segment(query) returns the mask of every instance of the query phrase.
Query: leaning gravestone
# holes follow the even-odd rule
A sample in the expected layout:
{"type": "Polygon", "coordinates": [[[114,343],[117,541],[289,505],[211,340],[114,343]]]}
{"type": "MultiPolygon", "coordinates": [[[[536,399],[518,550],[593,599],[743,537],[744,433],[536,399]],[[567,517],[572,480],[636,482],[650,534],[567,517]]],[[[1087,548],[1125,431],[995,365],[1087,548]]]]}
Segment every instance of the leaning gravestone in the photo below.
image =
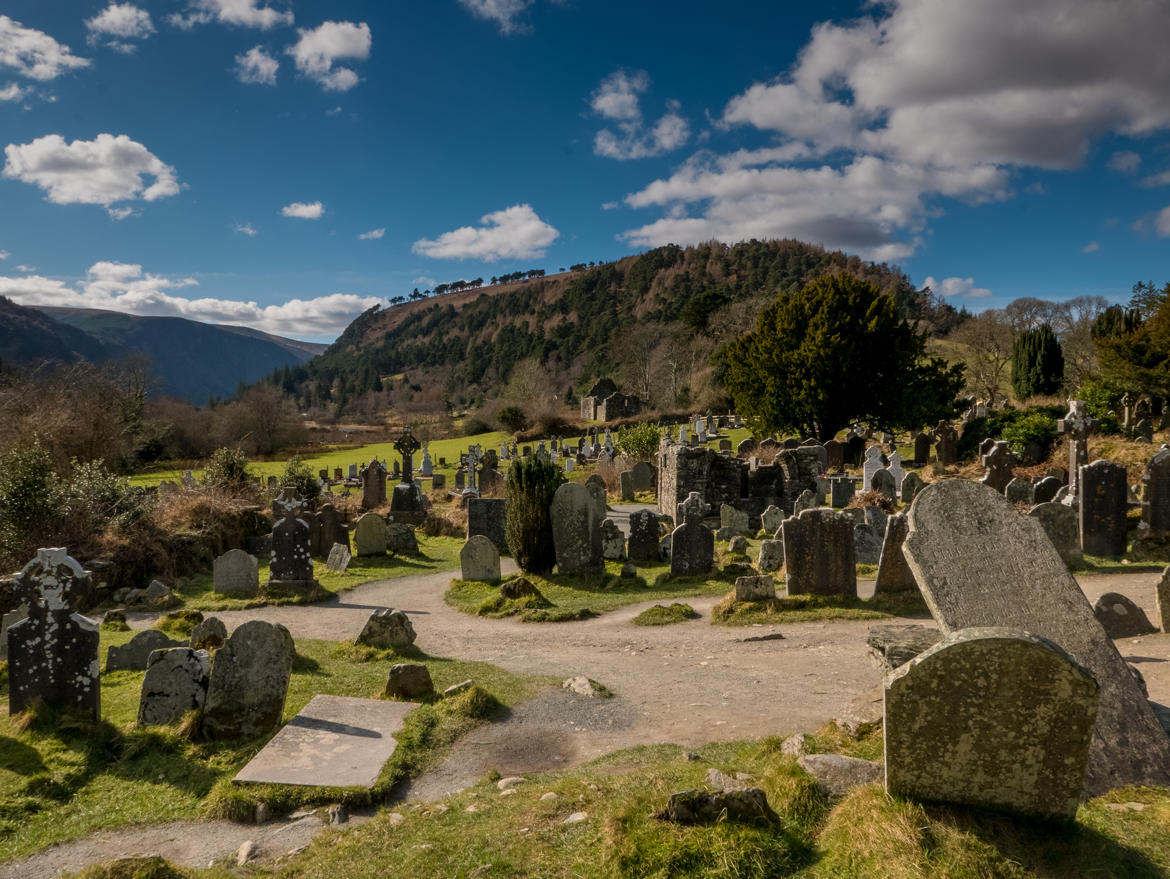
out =
{"type": "Polygon", "coordinates": [[[876,577],[875,594],[913,591],[917,589],[917,584],[902,552],[903,543],[909,528],[905,513],[899,513],[888,518],[876,577]]]}
{"type": "Polygon", "coordinates": [[[907,507],[913,502],[913,500],[926,484],[920,475],[917,472],[911,471],[904,476],[900,485],[899,492],[902,504],[907,507]]]}
{"type": "Polygon", "coordinates": [[[1170,739],[1162,729],[1121,656],[1096,619],[1086,598],[1036,518],[1020,515],[1000,493],[975,483],[957,479],[934,483],[919,495],[908,515],[910,528],[903,551],[934,617],[945,634],[973,626],[1009,626],[1052,640],[1087,667],[1100,685],[1101,697],[1084,790],[1091,797],[1124,785],[1170,785],[1170,739]]]}
{"type": "Polygon", "coordinates": [[[1082,467],[1079,476],[1079,506],[1081,546],[1084,553],[1097,556],[1120,556],[1126,552],[1126,523],[1128,491],[1125,468],[1106,460],[1099,460],[1082,467]]]}
{"type": "Polygon", "coordinates": [[[278,725],[282,717],[295,651],[291,635],[283,625],[253,619],[238,626],[221,649],[217,651],[212,664],[202,724],[204,734],[213,739],[249,738],[268,732],[278,725]]]}
{"type": "Polygon", "coordinates": [[[805,510],[798,516],[788,518],[783,523],[782,536],[789,594],[856,595],[856,579],[853,520],[851,516],[824,508],[805,510]]]}
{"type": "Polygon", "coordinates": [[[1034,485],[1032,495],[1032,502],[1036,504],[1046,503],[1052,501],[1063,486],[1063,482],[1059,479],[1051,476],[1046,476],[1034,485]]]}
{"type": "Polygon", "coordinates": [[[868,523],[854,525],[854,560],[856,564],[874,565],[879,564],[883,545],[884,526],[879,529],[868,523]]]}
{"type": "Polygon", "coordinates": [[[563,484],[557,488],[550,506],[550,516],[558,571],[563,574],[599,573],[604,571],[601,523],[605,508],[599,510],[596,499],[587,486],[572,482],[563,484]]]}
{"type": "Polygon", "coordinates": [[[141,671],[147,669],[150,656],[155,650],[164,650],[169,648],[183,646],[180,642],[173,640],[159,629],[149,629],[135,634],[130,641],[121,646],[111,645],[107,648],[106,673],[124,670],[141,671]]]}
{"type": "Polygon", "coordinates": [[[326,564],[327,571],[335,573],[345,573],[352,559],[352,555],[348,546],[343,544],[338,543],[333,545],[329,553],[326,564]]]}
{"type": "Polygon", "coordinates": [[[660,517],[650,510],[639,510],[630,515],[630,531],[627,550],[629,560],[636,563],[655,564],[659,561],[660,517]]]}
{"type": "Polygon", "coordinates": [[[784,556],[783,539],[762,540],[757,562],[757,568],[763,573],[772,573],[781,569],[784,565],[784,556]]]}
{"type": "Polygon", "coordinates": [[[460,554],[462,580],[470,581],[495,582],[501,578],[500,556],[495,546],[485,535],[474,535],[465,542],[460,554]]]}
{"type": "Polygon", "coordinates": [[[210,673],[210,657],[208,651],[186,647],[156,650],[151,654],[142,683],[137,723],[141,726],[178,723],[188,711],[203,709],[205,705],[210,673]]]}
{"type": "Polygon", "coordinates": [[[1134,602],[1120,593],[1109,592],[1102,595],[1094,605],[1094,615],[1109,636],[1114,639],[1140,636],[1154,633],[1158,631],[1150,621],[1143,610],[1134,602]]]}
{"type": "Polygon", "coordinates": [[[51,708],[78,710],[96,719],[100,717],[99,661],[99,630],[97,625],[74,611],[91,590],[90,577],[64,548],[40,548],[35,557],[14,577],[16,593],[28,607],[28,617],[10,626],[7,631],[9,714],[15,715],[38,701],[51,708]]]}
{"type": "Polygon", "coordinates": [[[1067,565],[1079,565],[1084,561],[1080,545],[1077,511],[1068,506],[1054,501],[1036,505],[1029,512],[1029,516],[1038,520],[1060,556],[1067,565]]]}
{"type": "Polygon", "coordinates": [[[714,534],[703,522],[700,510],[702,503],[700,498],[696,504],[691,504],[690,499],[681,506],[686,507],[685,521],[669,535],[671,576],[695,576],[708,574],[714,566],[714,534]]]}
{"type": "Polygon", "coordinates": [[[256,558],[241,549],[231,549],[213,561],[213,589],[216,594],[235,597],[255,597],[259,591],[258,562],[256,558]]]}
{"type": "Polygon", "coordinates": [[[362,557],[380,556],[386,554],[386,524],[382,516],[375,512],[367,512],[358,519],[354,529],[354,546],[357,556],[362,557]]]}
{"type": "Polygon", "coordinates": [[[1077,811],[1098,708],[1099,688],[1091,673],[1053,642],[1020,630],[990,627],[960,629],[892,673],[885,683],[884,712],[886,787],[891,794],[1013,812],[1041,819],[1072,819],[1077,811]]]}

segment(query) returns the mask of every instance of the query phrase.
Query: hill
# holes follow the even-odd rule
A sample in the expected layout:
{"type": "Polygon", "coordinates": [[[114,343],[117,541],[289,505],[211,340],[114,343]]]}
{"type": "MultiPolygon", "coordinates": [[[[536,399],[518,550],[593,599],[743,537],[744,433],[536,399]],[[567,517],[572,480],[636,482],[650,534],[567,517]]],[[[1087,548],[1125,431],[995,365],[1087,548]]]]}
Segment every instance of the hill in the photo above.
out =
{"type": "Polygon", "coordinates": [[[227,397],[234,393],[241,382],[251,383],[284,366],[302,364],[323,350],[324,346],[280,338],[246,328],[212,325],[177,317],[140,316],[102,310],[20,306],[0,298],[0,360],[32,367],[46,361],[72,362],[81,359],[97,362],[128,357],[143,357],[150,363],[153,395],[181,397],[202,404],[210,397],[227,397]]]}
{"type": "MultiPolygon", "coordinates": [[[[454,405],[471,405],[501,396],[509,382],[517,385],[517,366],[523,364],[537,395],[563,393],[569,384],[579,389],[599,374],[614,376],[624,388],[663,408],[713,402],[722,386],[710,359],[722,343],[752,327],[759,310],[775,297],[827,272],[848,271],[894,293],[903,312],[916,317],[926,301],[899,269],[797,241],[783,240],[726,245],[716,242],[686,248],[670,245],[590,269],[371,309],[356,319],[324,354],[295,370],[281,382],[305,408],[332,402],[340,408],[383,385],[385,378],[399,376],[391,406],[422,398],[454,405]]],[[[527,396],[513,387],[510,396],[527,396]]]]}

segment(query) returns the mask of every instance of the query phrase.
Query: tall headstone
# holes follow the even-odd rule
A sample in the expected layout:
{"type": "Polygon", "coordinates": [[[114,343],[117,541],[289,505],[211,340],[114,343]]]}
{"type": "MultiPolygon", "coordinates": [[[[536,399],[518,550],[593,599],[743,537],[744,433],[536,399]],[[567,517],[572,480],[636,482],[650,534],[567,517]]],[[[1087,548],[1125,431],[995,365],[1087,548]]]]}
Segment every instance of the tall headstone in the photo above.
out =
{"type": "Polygon", "coordinates": [[[1080,468],[1088,464],[1088,438],[1098,422],[1089,415],[1084,401],[1069,399],[1070,408],[1064,419],[1058,420],[1057,425],[1058,433],[1065,436],[1068,441],[1069,469],[1069,489],[1074,495],[1078,494],[1078,483],[1080,468]]]}
{"type": "Polygon", "coordinates": [[[865,455],[866,447],[864,438],[856,434],[849,436],[846,442],[846,447],[845,460],[848,466],[854,467],[861,466],[865,455]]]}
{"type": "Polygon", "coordinates": [[[913,501],[916,495],[921,491],[925,484],[921,476],[915,471],[909,471],[902,480],[899,491],[901,501],[904,506],[909,506],[913,501]]]}
{"type": "Polygon", "coordinates": [[[957,447],[958,433],[950,422],[943,420],[937,424],[934,433],[936,459],[941,466],[952,466],[958,463],[957,447]]]}
{"type": "Polygon", "coordinates": [[[1142,478],[1142,494],[1141,517],[1149,536],[1157,538],[1170,537],[1170,449],[1164,448],[1155,454],[1147,466],[1142,478]]]}
{"type": "Polygon", "coordinates": [[[931,437],[922,431],[915,435],[913,442],[914,448],[914,465],[919,467],[924,466],[929,462],[929,457],[931,442],[931,437]]]}
{"type": "Polygon", "coordinates": [[[265,586],[265,592],[274,595],[289,595],[308,596],[320,591],[320,586],[313,576],[313,562],[310,546],[310,530],[307,522],[297,517],[303,505],[302,499],[294,493],[287,490],[275,501],[280,517],[273,529],[269,580],[265,586]]]}
{"type": "Polygon", "coordinates": [[[720,508],[720,531],[725,532],[730,536],[747,534],[749,526],[749,516],[746,511],[742,511],[724,502],[720,508]]]}
{"type": "Polygon", "coordinates": [[[825,508],[815,508],[784,520],[782,531],[788,590],[790,594],[844,595],[852,597],[856,595],[856,578],[853,517],[825,508]]]}
{"type": "Polygon", "coordinates": [[[865,450],[865,459],[862,466],[863,470],[863,476],[862,491],[867,492],[873,489],[872,480],[875,473],[883,469],[882,457],[883,453],[881,447],[877,445],[872,445],[865,450]]]}
{"type": "Polygon", "coordinates": [[[75,710],[97,719],[100,715],[99,660],[99,630],[97,625],[74,611],[91,592],[90,575],[62,548],[40,548],[33,559],[14,577],[16,595],[28,608],[28,617],[9,626],[6,633],[9,683],[9,714],[14,715],[39,702],[51,708],[75,710]]]}
{"type": "Polygon", "coordinates": [[[783,511],[778,507],[774,505],[769,505],[761,515],[762,529],[770,536],[775,535],[776,531],[782,526],[785,517],[783,511]]]}
{"type": "Polygon", "coordinates": [[[462,579],[472,581],[494,582],[499,580],[501,576],[500,558],[498,550],[489,538],[478,534],[468,538],[461,550],[460,558],[462,579]]]}
{"type": "Polygon", "coordinates": [[[384,504],[386,499],[386,490],[387,472],[385,466],[375,458],[367,464],[361,471],[360,477],[362,484],[362,508],[369,510],[374,509],[384,504]]]}
{"type": "Polygon", "coordinates": [[[343,544],[349,547],[349,535],[340,515],[332,503],[326,503],[321,506],[317,513],[320,533],[321,553],[325,554],[329,552],[335,544],[343,544]]]}
{"type": "Polygon", "coordinates": [[[186,647],[172,647],[153,651],[148,658],[141,688],[137,722],[139,726],[179,723],[188,711],[203,709],[205,705],[210,673],[210,659],[208,651],[186,647]]]}
{"type": "Polygon", "coordinates": [[[1101,687],[1101,699],[1085,782],[1085,792],[1092,797],[1124,785],[1170,785],[1170,739],[1161,727],[1126,664],[1093,615],[1092,608],[1036,518],[1020,515],[1000,493],[970,481],[954,479],[931,484],[918,496],[908,515],[910,528],[903,551],[936,621],[946,634],[971,626],[1006,626],[1052,640],[1089,669],[1101,687]]]}
{"type": "Polygon", "coordinates": [[[358,557],[368,557],[385,555],[387,548],[387,534],[386,523],[382,516],[375,512],[364,513],[358,520],[354,529],[354,549],[358,557]]]}
{"type": "Polygon", "coordinates": [[[913,591],[917,589],[917,584],[903,554],[902,549],[909,527],[904,512],[888,517],[879,562],[875,586],[875,594],[913,591]]]}
{"type": "Polygon", "coordinates": [[[508,551],[506,539],[506,500],[502,498],[469,498],[467,502],[467,538],[480,534],[486,536],[501,553],[508,551]]]}
{"type": "Polygon", "coordinates": [[[900,453],[896,449],[889,453],[887,469],[893,477],[895,489],[900,486],[902,481],[906,474],[900,453]]]}
{"type": "Polygon", "coordinates": [[[424,477],[433,476],[433,465],[428,448],[424,447],[422,453],[422,457],[420,467],[420,475],[424,477]]]}
{"type": "Polygon", "coordinates": [[[412,433],[408,425],[393,446],[402,458],[402,475],[399,484],[395,485],[391,499],[391,512],[395,521],[408,524],[420,524],[425,517],[422,504],[421,491],[414,481],[413,456],[422,446],[412,433]]]}
{"type": "Polygon", "coordinates": [[[657,564],[659,556],[660,517],[651,510],[638,510],[630,515],[630,532],[627,547],[628,558],[632,563],[657,564]]]}
{"type": "Polygon", "coordinates": [[[682,524],[675,528],[670,536],[671,546],[671,575],[676,576],[700,576],[708,574],[714,566],[714,533],[703,523],[702,500],[697,494],[693,493],[682,506],[685,512],[685,518],[682,524]],[[691,503],[691,499],[697,499],[698,503],[691,503]]]}
{"type": "Polygon", "coordinates": [[[599,573],[604,571],[601,527],[604,511],[599,511],[595,498],[585,486],[578,483],[567,482],[557,488],[550,506],[550,516],[558,571],[563,574],[599,573]]]}
{"type": "Polygon", "coordinates": [[[212,664],[202,724],[204,734],[213,739],[249,738],[269,732],[281,722],[295,651],[292,637],[285,626],[254,619],[238,626],[222,647],[217,650],[212,664]]]}
{"type": "Polygon", "coordinates": [[[235,597],[255,597],[259,591],[258,559],[239,548],[230,550],[213,560],[213,589],[216,594],[235,597]]]}
{"type": "Polygon", "coordinates": [[[627,503],[635,501],[635,492],[632,471],[627,470],[619,472],[620,493],[622,501],[627,503]]]}
{"type": "Polygon", "coordinates": [[[890,469],[879,469],[872,474],[870,484],[871,490],[878,491],[891,500],[896,500],[896,484],[895,477],[890,469]]]}
{"type": "Polygon", "coordinates": [[[1079,518],[1081,546],[1084,553],[1096,556],[1119,556],[1124,554],[1126,549],[1126,521],[1128,490],[1125,468],[1106,460],[1099,460],[1081,468],[1079,475],[1079,518]]]}
{"type": "Polygon", "coordinates": [[[981,461],[986,470],[981,483],[990,487],[997,492],[1003,494],[1010,481],[1014,478],[1013,469],[1019,462],[1018,458],[1011,450],[1006,441],[995,441],[982,456],[981,461]]]}
{"type": "Polygon", "coordinates": [[[851,478],[847,477],[836,477],[830,479],[830,502],[832,507],[840,509],[846,507],[852,500],[855,494],[854,484],[851,478]]]}
{"type": "Polygon", "coordinates": [[[830,439],[824,443],[826,455],[826,472],[833,473],[844,471],[844,463],[845,449],[842,443],[834,439],[830,439]]]}
{"type": "Polygon", "coordinates": [[[1020,630],[993,627],[960,629],[892,673],[885,683],[884,712],[886,787],[891,794],[1006,811],[1046,820],[1074,818],[1078,808],[1100,696],[1097,681],[1056,643],[1020,630]]]}
{"type": "Polygon", "coordinates": [[[652,491],[654,487],[655,471],[652,465],[644,461],[640,461],[635,463],[631,469],[633,481],[633,487],[635,491],[645,492],[652,491]]]}

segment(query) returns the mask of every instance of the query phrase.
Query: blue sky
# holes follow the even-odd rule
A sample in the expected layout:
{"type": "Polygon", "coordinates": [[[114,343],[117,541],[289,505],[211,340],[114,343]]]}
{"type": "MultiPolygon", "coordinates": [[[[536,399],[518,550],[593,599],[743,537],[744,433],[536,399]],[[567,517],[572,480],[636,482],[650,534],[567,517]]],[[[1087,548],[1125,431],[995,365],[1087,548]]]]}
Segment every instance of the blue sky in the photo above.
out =
{"type": "Polygon", "coordinates": [[[0,293],[22,303],[89,306],[241,324],[300,338],[331,340],[355,314],[377,301],[445,281],[618,257],[664,243],[791,236],[893,263],[972,310],[1027,295],[1056,299],[1091,294],[1122,300],[1135,280],[1165,281],[1170,227],[1170,7],[1142,0],[966,0],[891,0],[885,3],[615,2],[608,0],[333,0],[138,0],[124,3],[9,0],[0,7],[0,204],[0,293]]]}

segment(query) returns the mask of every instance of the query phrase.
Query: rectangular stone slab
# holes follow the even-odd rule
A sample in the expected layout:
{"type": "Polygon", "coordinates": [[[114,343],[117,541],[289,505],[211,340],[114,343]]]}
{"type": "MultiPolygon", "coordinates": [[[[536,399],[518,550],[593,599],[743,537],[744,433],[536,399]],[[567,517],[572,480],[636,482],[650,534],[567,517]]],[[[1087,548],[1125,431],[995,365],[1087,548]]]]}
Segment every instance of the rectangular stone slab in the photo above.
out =
{"type": "Polygon", "coordinates": [[[317,695],[234,777],[235,782],[275,783],[292,785],[372,788],[385,762],[393,755],[397,743],[392,734],[402,729],[405,718],[418,704],[325,695],[317,695]]]}
{"type": "Polygon", "coordinates": [[[910,529],[902,550],[936,622],[946,634],[968,627],[1003,626],[1022,629],[1056,643],[1092,672],[1100,687],[1100,702],[1085,780],[1085,793],[1093,797],[1123,785],[1170,785],[1170,741],[1115,646],[1096,619],[1089,602],[1037,520],[1019,514],[1003,496],[986,487],[966,480],[951,479],[930,485],[917,496],[908,515],[910,529]]]}

